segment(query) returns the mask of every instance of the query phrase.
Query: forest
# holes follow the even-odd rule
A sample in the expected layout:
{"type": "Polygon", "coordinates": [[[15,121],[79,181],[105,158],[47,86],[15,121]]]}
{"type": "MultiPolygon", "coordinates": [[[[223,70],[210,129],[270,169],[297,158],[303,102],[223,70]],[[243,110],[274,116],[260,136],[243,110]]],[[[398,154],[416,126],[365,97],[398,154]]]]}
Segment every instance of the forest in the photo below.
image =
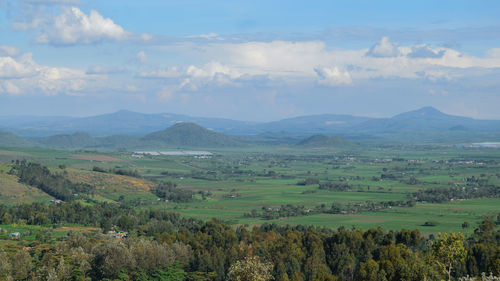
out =
{"type": "Polygon", "coordinates": [[[38,239],[23,247],[12,245],[0,251],[0,275],[2,279],[27,280],[374,280],[456,280],[467,275],[479,276],[483,273],[500,274],[500,231],[493,219],[484,219],[469,238],[460,233],[446,233],[424,237],[419,230],[385,230],[381,228],[359,229],[342,227],[335,230],[324,228],[301,226],[281,226],[274,224],[264,224],[260,226],[234,228],[220,220],[201,221],[183,218],[178,215],[159,210],[137,210],[113,204],[84,206],[78,202],[52,205],[32,204],[0,207],[1,224],[11,223],[50,226],[72,223],[102,227],[101,233],[84,234],[70,231],[66,237],[38,239]],[[107,235],[111,231],[127,231],[128,237],[120,239],[107,235]],[[254,273],[252,279],[244,279],[247,269],[254,273]],[[262,279],[255,279],[258,274],[262,279]]]}

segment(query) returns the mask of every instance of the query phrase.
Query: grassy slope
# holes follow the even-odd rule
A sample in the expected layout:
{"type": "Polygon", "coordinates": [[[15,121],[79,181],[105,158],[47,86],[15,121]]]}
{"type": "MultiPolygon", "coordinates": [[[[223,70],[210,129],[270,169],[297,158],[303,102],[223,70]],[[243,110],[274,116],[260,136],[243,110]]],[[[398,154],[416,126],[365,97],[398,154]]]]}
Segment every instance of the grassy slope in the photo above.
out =
{"type": "Polygon", "coordinates": [[[10,167],[6,165],[0,165],[0,203],[7,204],[14,204],[20,202],[24,202],[28,203],[33,202],[49,202],[52,197],[36,188],[28,186],[18,182],[18,178],[14,175],[9,175],[8,172],[10,169],[10,167]]]}

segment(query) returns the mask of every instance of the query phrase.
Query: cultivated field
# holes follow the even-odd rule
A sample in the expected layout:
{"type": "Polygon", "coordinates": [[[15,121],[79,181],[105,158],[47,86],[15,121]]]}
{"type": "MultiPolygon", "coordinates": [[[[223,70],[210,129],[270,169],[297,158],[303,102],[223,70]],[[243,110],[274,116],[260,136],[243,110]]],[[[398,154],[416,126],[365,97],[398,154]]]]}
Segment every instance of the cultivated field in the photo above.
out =
{"type": "MultiPolygon", "coordinates": [[[[455,198],[439,203],[416,200],[414,194],[420,190],[438,187],[448,188],[469,186],[471,179],[487,186],[500,187],[500,150],[492,148],[476,148],[466,149],[449,146],[429,146],[381,147],[372,148],[360,146],[349,150],[317,149],[308,150],[285,147],[250,148],[240,151],[233,149],[208,150],[215,154],[209,158],[200,158],[185,156],[147,155],[142,158],[133,157],[133,152],[113,153],[77,152],[78,157],[72,152],[31,149],[0,149],[4,164],[0,176],[4,187],[0,199],[9,196],[8,190],[19,183],[8,173],[8,161],[18,157],[41,163],[50,167],[54,173],[64,173],[73,182],[84,182],[96,187],[92,200],[127,203],[139,208],[148,207],[168,209],[186,216],[207,220],[215,217],[236,224],[251,225],[267,223],[312,225],[337,228],[341,226],[363,228],[382,226],[387,229],[418,229],[427,234],[448,231],[458,231],[471,232],[479,221],[485,217],[496,217],[500,212],[500,197],[486,198],[480,197],[463,200],[455,198]],[[177,184],[179,189],[194,191],[194,199],[189,202],[158,201],[151,189],[160,181],[169,181],[177,184]],[[270,212],[280,209],[282,205],[299,207],[311,213],[269,217],[260,216],[266,209],[270,212]],[[329,209],[333,203],[348,207],[336,213],[312,211],[324,205],[329,209]],[[333,183],[344,184],[349,187],[343,191],[317,188],[322,183],[333,183]],[[111,173],[118,169],[137,171],[140,178],[111,173]],[[96,172],[95,166],[110,172],[96,172]],[[411,206],[405,204],[409,201],[415,201],[411,206]],[[387,202],[399,202],[389,206],[387,202]],[[248,216],[252,211],[258,215],[248,216]],[[311,179],[311,184],[303,182],[311,179]]],[[[32,198],[49,201],[50,196],[32,194],[17,198],[21,201],[28,201],[32,198]]]]}

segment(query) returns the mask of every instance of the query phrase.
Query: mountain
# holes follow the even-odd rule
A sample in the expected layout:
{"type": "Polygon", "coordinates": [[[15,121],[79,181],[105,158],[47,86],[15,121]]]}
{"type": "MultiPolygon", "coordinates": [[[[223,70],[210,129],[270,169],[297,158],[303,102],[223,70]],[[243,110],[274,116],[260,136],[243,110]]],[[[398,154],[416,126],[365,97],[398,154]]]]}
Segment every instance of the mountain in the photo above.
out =
{"type": "Polygon", "coordinates": [[[173,125],[164,130],[152,133],[147,135],[141,139],[144,143],[155,144],[161,144],[166,146],[187,147],[223,147],[238,146],[242,143],[238,141],[236,137],[229,136],[221,133],[209,130],[199,125],[192,123],[186,123],[182,122],[173,125]]]}
{"type": "Polygon", "coordinates": [[[316,134],[312,136],[311,136],[300,141],[297,145],[307,147],[328,147],[341,146],[346,145],[351,143],[344,138],[339,136],[329,136],[322,134],[316,134]]]}
{"type": "Polygon", "coordinates": [[[382,118],[369,120],[351,128],[351,132],[363,132],[367,134],[378,135],[383,134],[396,137],[397,135],[416,137],[417,139],[428,138],[435,136],[444,136],[447,132],[453,132],[452,137],[464,130],[458,130],[454,129],[450,130],[452,128],[466,128],[477,133],[486,133],[496,135],[500,134],[500,121],[492,120],[478,120],[466,117],[456,116],[445,114],[432,107],[423,107],[423,108],[397,115],[391,118],[382,118]]]}
{"type": "Polygon", "coordinates": [[[82,132],[78,132],[73,134],[62,134],[40,139],[39,142],[45,146],[50,148],[71,149],[85,148],[92,147],[96,146],[98,143],[93,137],[86,133],[82,132]]]}
{"type": "MultiPolygon", "coordinates": [[[[44,138],[55,135],[69,135],[79,132],[85,132],[94,137],[97,144],[108,147],[119,146],[140,146],[140,138],[148,134],[159,131],[179,123],[194,123],[211,130],[230,135],[245,136],[245,141],[264,144],[295,143],[299,140],[312,135],[319,134],[330,136],[342,136],[356,141],[371,140],[389,141],[393,140],[416,141],[426,140],[433,141],[451,141],[460,139],[460,141],[497,141],[500,137],[500,121],[494,120],[478,120],[466,117],[455,116],[446,114],[432,107],[424,107],[419,109],[399,114],[389,118],[373,118],[344,115],[326,114],[295,117],[271,122],[249,122],[217,118],[192,117],[184,115],[163,113],[151,114],[146,114],[123,110],[114,113],[87,117],[36,117],[30,116],[0,117],[0,130],[27,138],[44,138]],[[105,138],[114,135],[126,135],[130,137],[122,143],[121,137],[105,138]]],[[[69,147],[73,146],[67,136],[59,136],[58,140],[52,140],[48,143],[61,143],[69,147]]],[[[92,146],[92,141],[87,137],[88,144],[92,146]]]]}
{"type": "Polygon", "coordinates": [[[305,136],[306,135],[322,133],[335,134],[344,132],[349,128],[370,120],[372,118],[364,117],[359,117],[348,115],[323,114],[321,115],[317,115],[303,116],[285,119],[278,121],[271,122],[260,124],[256,127],[261,131],[274,132],[281,132],[285,131],[291,133],[305,136]]]}
{"type": "Polygon", "coordinates": [[[36,145],[34,142],[24,139],[11,133],[0,131],[0,146],[6,146],[27,147],[32,147],[36,145]]]}
{"type": "Polygon", "coordinates": [[[161,130],[179,122],[185,122],[196,123],[208,128],[219,131],[239,135],[252,134],[258,132],[252,127],[257,123],[218,118],[213,118],[193,117],[184,115],[164,113],[152,114],[139,113],[126,110],[121,110],[115,113],[86,117],[40,117],[28,116],[0,117],[0,124],[2,124],[2,129],[24,137],[46,137],[58,134],[71,134],[77,132],[86,132],[91,135],[96,137],[100,137],[112,135],[120,135],[143,136],[149,133],[161,130]]]}

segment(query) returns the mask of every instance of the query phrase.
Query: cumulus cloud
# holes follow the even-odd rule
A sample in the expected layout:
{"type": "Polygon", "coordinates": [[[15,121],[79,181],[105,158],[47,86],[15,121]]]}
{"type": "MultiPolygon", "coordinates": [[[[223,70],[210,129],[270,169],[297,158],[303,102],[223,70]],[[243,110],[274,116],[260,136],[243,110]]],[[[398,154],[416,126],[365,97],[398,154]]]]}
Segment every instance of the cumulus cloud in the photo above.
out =
{"type": "Polygon", "coordinates": [[[17,60],[11,57],[0,57],[0,78],[18,78],[35,75],[36,69],[34,66],[34,62],[32,61],[31,54],[27,54],[22,56],[19,60],[17,60]]]}
{"type": "Polygon", "coordinates": [[[178,53],[200,61],[209,61],[206,64],[163,68],[137,74],[137,77],[165,79],[164,83],[175,86],[169,92],[180,92],[200,90],[211,90],[207,87],[283,87],[291,87],[316,83],[333,87],[358,83],[363,84],[368,80],[391,79],[424,79],[434,82],[448,83],[477,74],[480,69],[491,69],[500,68],[500,58],[496,50],[492,50],[484,57],[471,56],[449,48],[420,45],[401,46],[392,42],[387,38],[383,38],[374,47],[363,49],[329,49],[323,41],[304,41],[300,42],[284,41],[229,43],[214,42],[201,45],[190,42],[164,47],[171,53],[178,53]]]}
{"type": "Polygon", "coordinates": [[[40,30],[35,39],[36,43],[47,44],[59,46],[79,44],[92,44],[107,41],[117,41],[124,40],[130,37],[131,33],[126,31],[120,26],[114,23],[112,19],[103,17],[99,12],[92,9],[88,15],[76,7],[61,7],[62,12],[59,16],[51,17],[41,15],[37,15],[28,22],[18,22],[13,24],[14,28],[25,30],[28,29],[35,29],[40,30]]]}
{"type": "Polygon", "coordinates": [[[345,85],[352,84],[351,74],[347,71],[340,71],[338,67],[329,68],[324,66],[320,66],[315,68],[314,69],[319,78],[319,83],[324,85],[331,86],[345,85]]]}
{"type": "Polygon", "coordinates": [[[400,55],[400,51],[398,45],[390,41],[388,37],[383,37],[380,42],[377,43],[370,48],[366,54],[366,56],[376,57],[380,58],[389,57],[396,57],[400,55]]]}
{"type": "Polygon", "coordinates": [[[95,75],[88,75],[82,71],[63,67],[52,67],[37,64],[32,58],[31,54],[25,54],[17,59],[10,57],[0,57],[0,84],[2,93],[16,95],[20,94],[37,93],[41,92],[47,95],[54,95],[62,93],[67,94],[73,94],[85,89],[89,85],[89,81],[101,79],[95,75]]]}
{"type": "Polygon", "coordinates": [[[409,57],[416,58],[441,58],[445,54],[445,50],[444,49],[438,50],[431,49],[429,46],[424,44],[425,45],[418,45],[411,47],[411,51],[408,55],[409,57]]]}

